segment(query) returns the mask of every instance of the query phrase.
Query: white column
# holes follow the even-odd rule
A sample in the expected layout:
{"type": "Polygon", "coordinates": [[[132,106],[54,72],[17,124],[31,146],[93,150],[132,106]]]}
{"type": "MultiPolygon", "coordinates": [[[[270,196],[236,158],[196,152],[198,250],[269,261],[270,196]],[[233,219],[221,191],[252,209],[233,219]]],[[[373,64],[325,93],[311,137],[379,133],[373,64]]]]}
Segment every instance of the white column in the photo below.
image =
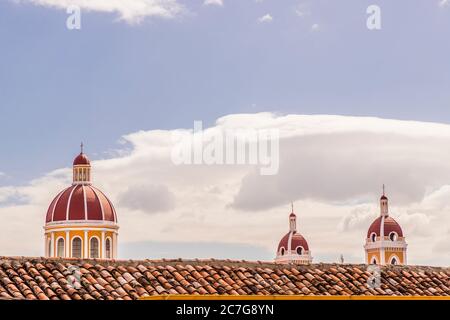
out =
{"type": "Polygon", "coordinates": [[[70,244],[69,231],[66,231],[66,235],[65,248],[66,253],[65,257],[67,258],[70,257],[70,244]]]}
{"type": "Polygon", "coordinates": [[[102,259],[106,258],[105,243],[105,231],[102,231],[101,236],[101,254],[100,258],[102,259]]]}
{"type": "Polygon", "coordinates": [[[50,245],[49,247],[48,245],[47,243],[47,248],[46,250],[48,250],[48,248],[50,248],[50,252],[48,252],[48,256],[50,257],[54,257],[55,255],[55,247],[54,236],[54,232],[51,232],[50,245]]]}
{"type": "Polygon", "coordinates": [[[113,234],[113,238],[112,253],[112,257],[113,259],[117,259],[117,240],[118,236],[116,231],[114,231],[113,234]]]}
{"type": "Polygon", "coordinates": [[[84,230],[84,247],[83,258],[88,259],[90,255],[88,249],[88,245],[89,241],[88,236],[88,231],[86,230],[84,230]]]}

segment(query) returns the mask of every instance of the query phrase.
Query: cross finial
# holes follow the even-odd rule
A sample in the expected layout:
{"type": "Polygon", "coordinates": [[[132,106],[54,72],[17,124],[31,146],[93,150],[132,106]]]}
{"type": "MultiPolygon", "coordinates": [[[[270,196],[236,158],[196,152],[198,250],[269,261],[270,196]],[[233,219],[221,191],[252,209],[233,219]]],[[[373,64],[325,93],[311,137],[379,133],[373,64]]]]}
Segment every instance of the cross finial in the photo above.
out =
{"type": "Polygon", "coordinates": [[[385,184],[383,184],[383,196],[385,196],[385,184]]]}
{"type": "Polygon", "coordinates": [[[80,145],[81,153],[83,153],[83,151],[84,145],[82,141],[80,145]]]}
{"type": "Polygon", "coordinates": [[[293,203],[291,200],[291,213],[294,213],[294,210],[293,203]]]}

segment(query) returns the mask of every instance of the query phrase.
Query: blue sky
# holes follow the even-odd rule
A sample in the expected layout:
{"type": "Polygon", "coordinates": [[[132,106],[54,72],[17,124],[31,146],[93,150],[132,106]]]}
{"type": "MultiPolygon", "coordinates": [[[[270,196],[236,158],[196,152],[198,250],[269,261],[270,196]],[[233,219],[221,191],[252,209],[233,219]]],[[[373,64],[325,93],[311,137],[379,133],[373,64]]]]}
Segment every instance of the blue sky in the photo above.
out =
{"type": "Polygon", "coordinates": [[[119,21],[116,13],[82,12],[82,30],[70,31],[65,28],[66,13],[62,10],[33,5],[24,0],[21,4],[6,0],[0,3],[0,112],[2,120],[0,131],[2,136],[0,172],[5,172],[0,184],[19,184],[55,168],[68,166],[82,139],[93,158],[106,158],[122,135],[140,130],[156,129],[191,128],[195,119],[211,124],[219,117],[226,114],[265,111],[306,114],[372,115],[387,118],[410,119],[450,123],[450,6],[438,6],[438,1],[344,1],[224,1],[224,6],[205,6],[202,1],[180,1],[189,12],[171,19],[149,17],[137,24],[119,21]],[[382,8],[382,31],[369,31],[366,27],[366,7],[374,2],[382,8]],[[269,13],[274,19],[268,23],[258,23],[258,18],[269,13]],[[300,17],[294,12],[299,5],[307,14],[300,17]],[[313,24],[320,26],[316,31],[310,30],[313,24]]]}

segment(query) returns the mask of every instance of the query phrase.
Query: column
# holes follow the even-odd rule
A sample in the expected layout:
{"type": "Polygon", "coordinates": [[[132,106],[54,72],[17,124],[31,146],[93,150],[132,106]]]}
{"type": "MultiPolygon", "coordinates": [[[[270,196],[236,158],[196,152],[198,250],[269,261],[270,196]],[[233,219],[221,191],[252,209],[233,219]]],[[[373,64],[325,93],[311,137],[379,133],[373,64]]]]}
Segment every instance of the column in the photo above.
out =
{"type": "Polygon", "coordinates": [[[47,244],[47,249],[45,250],[49,250],[48,248],[50,248],[50,251],[49,253],[48,251],[48,257],[52,257],[56,256],[55,251],[54,233],[55,232],[51,232],[50,242],[50,246],[47,244]]]}
{"type": "Polygon", "coordinates": [[[112,257],[113,259],[117,259],[117,233],[115,230],[113,233],[113,242],[111,250],[112,248],[112,257]]]}
{"type": "Polygon", "coordinates": [[[65,250],[66,252],[65,257],[68,258],[70,257],[70,247],[71,243],[70,245],[69,231],[66,231],[66,237],[65,246],[65,250]]]}
{"type": "Polygon", "coordinates": [[[105,231],[103,230],[101,234],[101,253],[100,258],[102,259],[106,258],[105,243],[105,231]]]}
{"type": "Polygon", "coordinates": [[[84,230],[84,244],[83,255],[82,255],[85,259],[89,258],[90,255],[88,249],[89,251],[88,246],[89,241],[88,236],[88,230],[84,230]]]}

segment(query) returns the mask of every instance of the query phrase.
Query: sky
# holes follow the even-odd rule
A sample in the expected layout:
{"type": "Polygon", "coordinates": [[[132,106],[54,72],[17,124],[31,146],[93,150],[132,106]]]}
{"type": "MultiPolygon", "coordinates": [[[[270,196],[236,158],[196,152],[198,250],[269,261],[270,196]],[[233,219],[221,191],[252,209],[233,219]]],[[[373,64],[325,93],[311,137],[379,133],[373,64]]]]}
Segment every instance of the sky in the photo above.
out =
{"type": "Polygon", "coordinates": [[[183,256],[272,260],[278,241],[287,230],[287,218],[292,200],[298,213],[300,230],[310,242],[315,261],[335,262],[342,253],[349,262],[363,262],[362,246],[368,225],[377,215],[381,185],[386,182],[393,214],[403,226],[409,245],[409,263],[449,265],[450,257],[449,189],[450,73],[450,2],[445,0],[359,1],[191,0],[138,0],[118,1],[96,0],[0,0],[0,135],[0,222],[4,230],[0,236],[0,255],[43,255],[42,226],[46,209],[55,194],[69,182],[70,166],[82,140],[95,168],[94,182],[114,201],[121,226],[119,255],[125,258],[174,257],[183,256]],[[173,132],[192,129],[196,119],[212,130],[237,125],[253,128],[274,128],[281,130],[279,175],[263,177],[250,166],[172,166],[167,152],[173,145],[169,138],[173,132]],[[68,30],[66,7],[72,4],[81,6],[81,30],[68,30]],[[366,7],[374,4],[381,8],[381,30],[368,30],[366,7]],[[21,243],[19,230],[34,240],[21,243]]]}

